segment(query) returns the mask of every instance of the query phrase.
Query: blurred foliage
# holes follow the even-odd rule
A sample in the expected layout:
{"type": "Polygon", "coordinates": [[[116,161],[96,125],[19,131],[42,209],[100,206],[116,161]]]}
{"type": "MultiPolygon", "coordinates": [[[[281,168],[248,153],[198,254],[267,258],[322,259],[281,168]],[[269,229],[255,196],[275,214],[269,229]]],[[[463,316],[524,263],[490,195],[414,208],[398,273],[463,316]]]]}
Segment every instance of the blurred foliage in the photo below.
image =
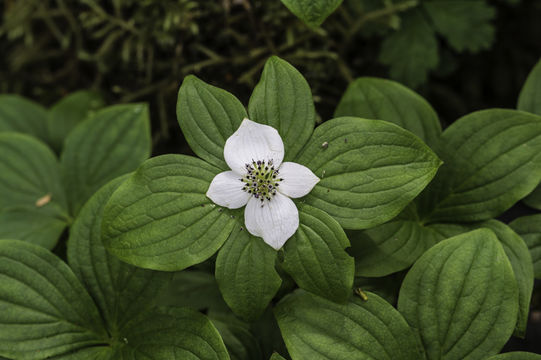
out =
{"type": "Polygon", "coordinates": [[[541,55],[540,43],[541,31],[536,24],[541,14],[541,4],[534,0],[347,0],[318,28],[311,28],[301,22],[278,0],[3,0],[0,4],[2,15],[0,33],[0,92],[20,93],[48,105],[69,92],[85,87],[100,91],[108,102],[148,101],[151,105],[155,152],[189,151],[180,137],[174,114],[177,89],[185,75],[195,73],[204,80],[234,93],[246,104],[267,57],[275,53],[300,69],[310,83],[319,113],[323,119],[330,117],[343,91],[351,80],[360,75],[390,76],[418,89],[443,114],[444,122],[475,109],[490,106],[514,106],[516,95],[529,70],[541,55]]]}

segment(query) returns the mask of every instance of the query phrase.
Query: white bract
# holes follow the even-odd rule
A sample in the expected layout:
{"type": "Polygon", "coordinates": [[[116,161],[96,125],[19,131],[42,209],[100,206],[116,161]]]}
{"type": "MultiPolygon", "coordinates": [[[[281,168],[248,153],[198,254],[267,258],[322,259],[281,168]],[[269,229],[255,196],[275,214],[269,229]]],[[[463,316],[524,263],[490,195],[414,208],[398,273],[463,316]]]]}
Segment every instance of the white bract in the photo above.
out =
{"type": "Polygon", "coordinates": [[[224,158],[231,170],[220,173],[214,177],[206,194],[215,204],[232,209],[236,209],[246,205],[245,214],[245,227],[252,234],[263,238],[266,243],[278,251],[299,227],[299,218],[298,211],[294,203],[290,198],[297,198],[307,195],[320,180],[313,172],[303,165],[291,162],[282,162],[284,155],[284,146],[278,131],[271,126],[259,124],[248,119],[244,119],[237,131],[227,139],[224,149],[224,158]]]}

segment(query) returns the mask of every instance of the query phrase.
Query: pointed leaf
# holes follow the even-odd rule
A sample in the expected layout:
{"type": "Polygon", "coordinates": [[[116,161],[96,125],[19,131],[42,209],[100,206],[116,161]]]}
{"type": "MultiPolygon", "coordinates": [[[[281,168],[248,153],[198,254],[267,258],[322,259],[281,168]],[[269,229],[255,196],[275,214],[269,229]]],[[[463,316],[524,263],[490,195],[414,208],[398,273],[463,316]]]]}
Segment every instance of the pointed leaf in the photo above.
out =
{"type": "Polygon", "coordinates": [[[72,93],[60,100],[50,108],[48,115],[48,122],[49,142],[52,148],[58,152],[62,149],[64,140],[67,136],[78,124],[84,120],[94,111],[104,106],[103,100],[99,93],[91,91],[83,91],[85,90],[72,93]]]}
{"type": "Polygon", "coordinates": [[[68,221],[67,206],[62,182],[60,176],[60,168],[56,157],[48,147],[38,140],[28,135],[9,132],[0,133],[0,195],[0,237],[23,240],[44,246],[50,249],[54,247],[68,221]]]}
{"type": "Polygon", "coordinates": [[[218,332],[207,317],[191,309],[183,308],[167,308],[163,307],[147,313],[142,314],[134,319],[122,329],[124,344],[119,350],[115,359],[183,360],[188,359],[205,359],[228,360],[229,358],[226,348],[218,332]]]}
{"type": "Polygon", "coordinates": [[[518,111],[494,109],[475,112],[456,121],[442,134],[439,154],[445,162],[434,180],[421,195],[418,208],[424,222],[469,222],[486,220],[499,215],[533,190],[541,179],[541,117],[518,111]]]}
{"type": "Polygon", "coordinates": [[[0,133],[0,152],[2,156],[0,160],[0,185],[0,209],[4,209],[19,206],[27,206],[35,209],[39,208],[48,213],[60,213],[67,207],[61,179],[59,175],[60,171],[57,159],[51,150],[40,141],[28,135],[9,132],[0,133]],[[43,204],[39,201],[46,196],[50,198],[43,204]]]}
{"type": "Polygon", "coordinates": [[[397,32],[389,36],[383,41],[379,57],[380,60],[383,64],[390,65],[390,77],[409,86],[414,88],[426,81],[429,71],[434,69],[438,64],[439,60],[438,53],[438,44],[434,31],[421,11],[417,9],[414,9],[401,16],[401,27],[397,32]]]}
{"type": "Polygon", "coordinates": [[[348,236],[352,244],[351,254],[355,257],[356,270],[356,276],[373,277],[382,277],[408,268],[427,250],[440,241],[446,238],[436,229],[421,224],[418,219],[412,218],[407,210],[389,222],[367,230],[359,231],[349,231],[348,236]]]}
{"type": "Polygon", "coordinates": [[[226,91],[210,85],[192,75],[185,78],[179,90],[177,105],[177,118],[183,133],[190,147],[198,156],[223,170],[230,169],[225,162],[223,153],[226,140],[236,131],[243,119],[247,116],[245,108],[236,97],[226,91]]]}
{"type": "Polygon", "coordinates": [[[327,17],[341,4],[343,0],[281,0],[284,5],[294,14],[309,26],[316,27],[322,24],[327,17]]]}
{"type": "Polygon", "coordinates": [[[318,127],[296,161],[310,168],[321,180],[305,198],[307,203],[324,211],[335,218],[345,229],[361,229],[373,227],[393,218],[425,187],[435,174],[440,162],[434,153],[420,140],[409,132],[389,122],[348,117],[327,121],[318,127]]]}
{"type": "Polygon", "coordinates": [[[150,127],[148,115],[148,108],[142,104],[129,104],[112,106],[98,111],[89,118],[78,125],[67,137],[61,159],[63,176],[67,191],[71,213],[76,215],[84,204],[92,194],[109,181],[119,176],[135,170],[143,160],[150,156],[150,127]]]}
{"type": "Polygon", "coordinates": [[[433,143],[441,135],[441,127],[436,113],[427,101],[415,92],[397,82],[379,78],[361,77],[351,83],[342,97],[334,115],[335,117],[348,116],[354,116],[369,119],[376,119],[390,121],[410,131],[429,144],[433,143]]]}
{"type": "Polygon", "coordinates": [[[101,344],[107,342],[107,334],[104,328],[98,311],[89,295],[66,264],[47,250],[42,247],[15,240],[0,240],[0,355],[18,359],[41,359],[51,356],[63,354],[76,349],[101,344]]]}
{"type": "Polygon", "coordinates": [[[42,211],[38,208],[22,207],[15,207],[0,212],[0,239],[16,239],[21,240],[45,247],[50,250],[54,248],[57,242],[67,225],[66,220],[56,217],[52,214],[42,211]]]}
{"type": "Polygon", "coordinates": [[[315,110],[311,90],[305,79],[292,65],[274,55],[266,63],[260,81],[255,88],[250,99],[248,109],[251,120],[274,127],[279,133],[284,143],[285,155],[284,161],[293,160],[311,136],[315,123],[315,110]]]}
{"type": "Polygon", "coordinates": [[[299,209],[300,224],[298,230],[285,244],[283,267],[301,288],[334,301],[343,302],[347,300],[351,294],[354,275],[354,259],[348,255],[345,249],[350,246],[348,239],[339,224],[331,217],[324,212],[308,205],[301,205],[299,209]]]}
{"type": "Polygon", "coordinates": [[[173,278],[167,287],[160,295],[158,304],[170,306],[189,307],[200,311],[220,309],[228,310],[227,306],[222,298],[217,282],[213,274],[203,271],[191,271],[187,270],[174,273],[173,278]]]}
{"type": "Polygon", "coordinates": [[[282,299],[275,309],[275,314],[290,355],[293,360],[314,359],[343,360],[356,359],[385,359],[418,360],[424,358],[416,338],[404,319],[391,305],[375,294],[367,292],[368,301],[364,301],[357,297],[352,298],[348,303],[343,305],[334,303],[306,292],[300,290],[282,299]]]}
{"type": "Polygon", "coordinates": [[[247,326],[243,326],[232,322],[226,322],[211,318],[213,324],[219,332],[228,350],[231,360],[243,360],[262,359],[261,349],[260,348],[257,339],[252,335],[247,326]]]}
{"type": "Polygon", "coordinates": [[[492,44],[494,40],[494,27],[491,22],[495,16],[495,9],[487,4],[485,0],[441,0],[435,1],[423,2],[423,6],[432,23],[437,31],[446,38],[450,45],[456,50],[460,52],[467,50],[474,52],[489,48],[492,44]]]}
{"type": "Polygon", "coordinates": [[[533,353],[525,352],[508,352],[510,353],[505,353],[493,356],[486,359],[487,360],[541,360],[541,355],[533,353]]]}
{"type": "Polygon", "coordinates": [[[526,334],[526,329],[529,316],[530,302],[532,295],[534,280],[534,275],[532,259],[527,246],[521,237],[508,226],[496,220],[490,220],[481,224],[480,226],[491,229],[497,236],[509,260],[513,270],[514,276],[518,286],[519,296],[519,303],[518,318],[514,335],[523,338],[526,334]]]}
{"type": "Polygon", "coordinates": [[[541,59],[534,67],[529,74],[523,86],[519,95],[517,107],[518,110],[526,111],[534,114],[541,115],[541,59]]]}
{"type": "Polygon", "coordinates": [[[157,293],[170,278],[170,274],[138,268],[122,262],[107,252],[102,242],[101,235],[101,229],[103,209],[110,196],[128,176],[124,176],[113,180],[107,184],[92,196],[82,209],[80,213],[70,230],[70,236],[68,242],[68,261],[74,272],[85,286],[98,306],[103,317],[112,332],[121,327],[124,323],[151,306],[157,293]]]}
{"type": "Polygon", "coordinates": [[[480,229],[445,240],[428,250],[414,265],[405,278],[399,295],[398,308],[410,325],[419,332],[428,359],[484,359],[490,355],[498,353],[513,332],[517,318],[518,302],[518,290],[511,266],[503,249],[494,233],[487,229],[480,229]]]}
{"type": "Polygon", "coordinates": [[[533,262],[535,279],[541,279],[541,213],[536,215],[526,216],[518,218],[509,224],[512,229],[523,238],[529,250],[533,262]]]}
{"type": "Polygon", "coordinates": [[[261,315],[280,287],[281,279],[275,269],[275,264],[277,252],[269,246],[260,238],[252,236],[246,231],[237,226],[218,254],[216,261],[216,268],[215,275],[223,297],[226,302],[235,313],[246,320],[256,320],[261,315]]]}
{"type": "Polygon", "coordinates": [[[17,132],[31,135],[45,142],[48,142],[47,117],[47,110],[37,103],[16,95],[0,95],[0,132],[17,132]]]}
{"type": "Polygon", "coordinates": [[[114,255],[124,261],[137,266],[157,270],[173,271],[182,269],[206,260],[216,252],[228,237],[236,220],[229,212],[215,205],[205,194],[213,178],[220,170],[197,158],[181,155],[165,155],[146,160],[134,174],[114,192],[104,210],[102,229],[102,235],[105,246],[114,255]]]}

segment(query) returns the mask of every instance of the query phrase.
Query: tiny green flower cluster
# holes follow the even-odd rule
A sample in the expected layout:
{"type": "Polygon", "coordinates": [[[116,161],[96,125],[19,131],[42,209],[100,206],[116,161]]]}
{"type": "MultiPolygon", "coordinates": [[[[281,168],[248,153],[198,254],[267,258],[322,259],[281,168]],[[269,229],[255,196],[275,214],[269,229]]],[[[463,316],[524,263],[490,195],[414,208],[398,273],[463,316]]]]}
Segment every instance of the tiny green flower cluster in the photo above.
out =
{"type": "Polygon", "coordinates": [[[242,179],[238,179],[244,184],[242,190],[251,194],[263,204],[264,200],[270,201],[273,196],[276,195],[276,191],[279,184],[283,179],[282,178],[278,178],[279,170],[274,167],[272,158],[268,162],[259,160],[257,161],[252,160],[251,164],[245,164],[247,174],[242,179]]]}

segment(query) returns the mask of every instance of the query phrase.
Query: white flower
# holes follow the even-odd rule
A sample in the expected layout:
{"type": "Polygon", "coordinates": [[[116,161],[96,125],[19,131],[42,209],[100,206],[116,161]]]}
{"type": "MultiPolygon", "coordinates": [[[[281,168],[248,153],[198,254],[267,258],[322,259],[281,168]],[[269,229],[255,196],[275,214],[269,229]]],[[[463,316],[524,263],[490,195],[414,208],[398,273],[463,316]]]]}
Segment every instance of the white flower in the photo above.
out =
{"type": "Polygon", "coordinates": [[[250,233],[263,238],[266,243],[277,250],[294,234],[299,225],[299,218],[298,211],[294,203],[290,198],[297,198],[307,195],[320,180],[313,172],[303,165],[291,162],[282,162],[284,155],[284,146],[278,131],[271,126],[259,124],[248,119],[244,119],[237,131],[227,139],[224,149],[224,158],[231,170],[220,173],[214,177],[206,194],[214,203],[232,209],[236,209],[246,205],[245,214],[245,226],[250,233]]]}

